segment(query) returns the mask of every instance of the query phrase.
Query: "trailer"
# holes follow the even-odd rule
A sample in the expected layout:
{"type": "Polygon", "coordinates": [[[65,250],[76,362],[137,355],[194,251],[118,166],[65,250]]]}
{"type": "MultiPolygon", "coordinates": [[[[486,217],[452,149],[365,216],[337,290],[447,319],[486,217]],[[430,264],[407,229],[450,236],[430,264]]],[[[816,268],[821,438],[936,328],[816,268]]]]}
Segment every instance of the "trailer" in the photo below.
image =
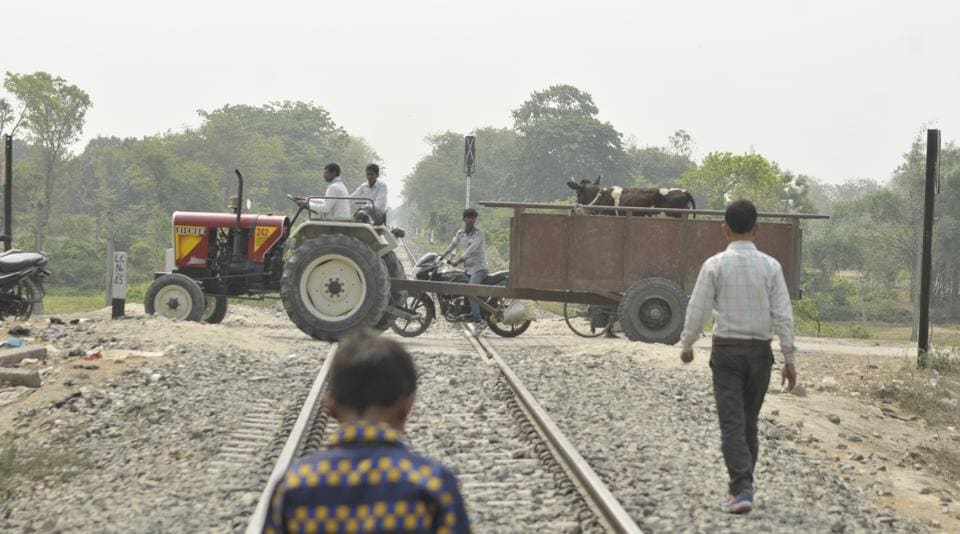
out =
{"type": "MultiPolygon", "coordinates": [[[[565,315],[569,304],[585,304],[594,321],[599,312],[604,330],[617,320],[629,340],[673,344],[680,340],[687,301],[704,261],[727,247],[721,231],[723,211],[566,205],[480,201],[484,207],[514,210],[510,225],[509,281],[505,287],[400,279],[391,279],[391,291],[426,292],[462,295],[477,298],[521,299],[564,303],[565,315]]],[[[781,263],[791,299],[801,299],[801,287],[802,219],[828,219],[825,215],[790,213],[758,213],[757,247],[781,263]]]]}

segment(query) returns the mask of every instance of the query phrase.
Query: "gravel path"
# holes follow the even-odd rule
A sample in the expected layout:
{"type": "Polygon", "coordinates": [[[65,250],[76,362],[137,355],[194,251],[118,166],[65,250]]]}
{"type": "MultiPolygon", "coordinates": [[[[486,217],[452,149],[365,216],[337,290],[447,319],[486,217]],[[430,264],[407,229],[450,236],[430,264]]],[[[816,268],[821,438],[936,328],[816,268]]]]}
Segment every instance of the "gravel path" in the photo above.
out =
{"type": "Polygon", "coordinates": [[[13,492],[0,502],[0,532],[221,532],[244,525],[261,487],[252,476],[261,469],[257,462],[239,462],[211,469],[210,464],[224,455],[221,446],[252,407],[272,406],[278,414],[284,409],[291,386],[303,383],[304,377],[314,374],[323,353],[307,338],[290,343],[302,345],[302,354],[286,356],[228,346],[220,336],[236,336],[249,322],[282,327],[276,314],[240,308],[231,326],[178,325],[159,319],[131,319],[119,322],[99,321],[69,331],[68,337],[57,343],[63,350],[105,345],[105,350],[126,349],[164,350],[168,356],[147,361],[136,359],[120,362],[101,360],[86,362],[72,358],[52,359],[44,388],[61,387],[59,373],[82,364],[87,374],[114,372],[114,377],[91,385],[69,384],[61,397],[38,407],[20,409],[12,428],[17,447],[18,477],[6,481],[13,492]],[[192,329],[205,329],[208,344],[180,344],[192,329]],[[141,341],[168,327],[182,335],[159,335],[166,344],[141,341]]]}
{"type": "Polygon", "coordinates": [[[643,360],[639,344],[619,352],[591,351],[586,343],[578,350],[542,349],[508,350],[505,342],[499,350],[643,529],[659,532],[685,531],[708,532],[778,532],[925,531],[924,527],[896,517],[889,511],[873,508],[865,492],[844,480],[828,464],[798,448],[796,441],[803,438],[798,429],[779,424],[765,412],[761,416],[761,451],[757,479],[757,509],[746,517],[735,517],[720,513],[717,506],[726,489],[726,477],[719,448],[719,431],[708,374],[684,369],[663,369],[643,360]]]}
{"type": "Polygon", "coordinates": [[[569,481],[546,452],[532,427],[524,421],[511,393],[494,365],[480,358],[460,332],[433,333],[427,342],[441,350],[432,350],[429,345],[413,349],[420,376],[416,404],[406,433],[412,450],[435,458],[450,466],[460,479],[472,525],[476,532],[558,532],[603,531],[592,525],[593,518],[569,481]]]}

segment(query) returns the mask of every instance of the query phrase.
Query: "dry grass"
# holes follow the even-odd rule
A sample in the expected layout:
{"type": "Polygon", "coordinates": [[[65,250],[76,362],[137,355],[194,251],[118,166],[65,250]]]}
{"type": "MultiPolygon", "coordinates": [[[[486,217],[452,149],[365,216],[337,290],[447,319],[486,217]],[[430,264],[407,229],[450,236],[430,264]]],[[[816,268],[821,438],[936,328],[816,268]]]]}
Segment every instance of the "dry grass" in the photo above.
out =
{"type": "Polygon", "coordinates": [[[924,446],[920,448],[929,463],[939,470],[945,480],[951,480],[955,481],[960,480],[960,451],[958,447],[928,447],[924,446]]]}
{"type": "MultiPolygon", "coordinates": [[[[960,351],[954,349],[947,351],[933,352],[926,358],[924,367],[918,368],[913,362],[905,363],[892,380],[880,382],[873,393],[876,397],[898,403],[902,408],[924,419],[934,428],[960,428],[960,355],[960,351]]],[[[960,448],[953,446],[922,447],[929,463],[945,475],[948,480],[960,480],[960,448]]]]}
{"type": "Polygon", "coordinates": [[[17,479],[34,482],[53,477],[62,482],[69,480],[81,472],[89,468],[90,464],[82,453],[68,453],[59,451],[43,450],[32,450],[19,448],[14,435],[7,433],[0,436],[0,502],[11,498],[17,479]]]}

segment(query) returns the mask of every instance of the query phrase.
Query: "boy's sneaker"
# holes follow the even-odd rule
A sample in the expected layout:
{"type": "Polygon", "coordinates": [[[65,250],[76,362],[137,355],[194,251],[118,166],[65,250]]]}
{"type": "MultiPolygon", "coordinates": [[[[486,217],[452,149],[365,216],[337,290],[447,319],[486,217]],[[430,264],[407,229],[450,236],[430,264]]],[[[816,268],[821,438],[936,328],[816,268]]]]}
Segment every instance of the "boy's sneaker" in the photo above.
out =
{"type": "Polygon", "coordinates": [[[483,322],[479,321],[474,323],[473,328],[473,336],[475,337],[479,337],[482,333],[486,326],[483,322]]]}
{"type": "Polygon", "coordinates": [[[721,504],[721,511],[733,514],[746,514],[753,510],[753,494],[749,491],[744,491],[735,496],[729,496],[726,501],[721,504]]]}

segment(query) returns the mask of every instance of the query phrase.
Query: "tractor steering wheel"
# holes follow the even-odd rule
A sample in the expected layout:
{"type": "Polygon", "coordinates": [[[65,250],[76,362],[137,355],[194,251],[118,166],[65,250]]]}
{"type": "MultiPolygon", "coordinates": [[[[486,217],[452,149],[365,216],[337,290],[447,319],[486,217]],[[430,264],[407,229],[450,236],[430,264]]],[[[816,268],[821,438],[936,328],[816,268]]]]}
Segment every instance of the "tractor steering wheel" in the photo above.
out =
{"type": "MultiPolygon", "coordinates": [[[[304,210],[306,210],[312,213],[316,213],[317,212],[309,208],[309,201],[302,206],[298,205],[298,210],[295,215],[291,221],[291,226],[294,224],[304,210]]],[[[286,196],[292,201],[296,203],[298,198],[288,193],[286,196]]]]}

